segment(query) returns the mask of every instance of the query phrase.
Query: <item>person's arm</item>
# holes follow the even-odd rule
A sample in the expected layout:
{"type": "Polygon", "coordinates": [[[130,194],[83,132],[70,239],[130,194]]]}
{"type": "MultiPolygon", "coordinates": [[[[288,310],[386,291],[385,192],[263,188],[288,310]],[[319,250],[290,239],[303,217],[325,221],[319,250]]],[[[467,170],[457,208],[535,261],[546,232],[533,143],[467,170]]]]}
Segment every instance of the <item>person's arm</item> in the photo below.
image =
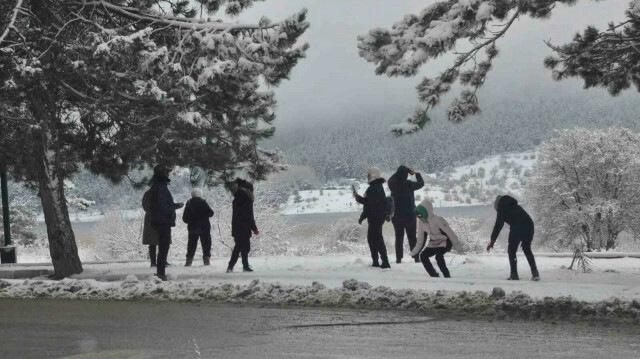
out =
{"type": "Polygon", "coordinates": [[[360,194],[354,193],[354,197],[358,203],[362,204],[363,205],[367,204],[367,198],[359,195],[360,194]]]}
{"type": "Polygon", "coordinates": [[[207,215],[208,217],[212,217],[214,215],[214,211],[212,209],[207,202],[206,204],[205,202],[207,209],[207,215]]]}
{"type": "Polygon", "coordinates": [[[420,173],[416,172],[415,174],[416,178],[416,182],[411,181],[413,191],[415,191],[421,189],[423,186],[424,188],[424,181],[422,176],[420,173]]]}
{"type": "Polygon", "coordinates": [[[394,192],[396,191],[396,187],[398,174],[397,172],[389,178],[388,182],[388,186],[390,190],[390,191],[394,192]]]}
{"type": "Polygon", "coordinates": [[[490,251],[493,247],[504,225],[505,220],[504,219],[504,215],[502,211],[498,209],[496,216],[496,220],[493,231],[492,232],[490,242],[487,247],[487,251],[490,251]]]}
{"type": "Polygon", "coordinates": [[[495,242],[501,231],[504,225],[504,216],[503,211],[497,211],[496,220],[491,236],[491,242],[495,242]]]}
{"type": "Polygon", "coordinates": [[[187,202],[182,218],[183,222],[188,224],[191,220],[191,207],[190,202],[187,202]]]}
{"type": "Polygon", "coordinates": [[[254,233],[257,234],[258,230],[255,220],[254,213],[254,208],[253,203],[250,203],[249,206],[249,219],[251,228],[254,233]]]}
{"type": "Polygon", "coordinates": [[[411,256],[414,257],[420,253],[424,247],[427,233],[424,227],[424,223],[420,222],[418,226],[417,241],[415,246],[412,250],[411,252],[411,256]]]}

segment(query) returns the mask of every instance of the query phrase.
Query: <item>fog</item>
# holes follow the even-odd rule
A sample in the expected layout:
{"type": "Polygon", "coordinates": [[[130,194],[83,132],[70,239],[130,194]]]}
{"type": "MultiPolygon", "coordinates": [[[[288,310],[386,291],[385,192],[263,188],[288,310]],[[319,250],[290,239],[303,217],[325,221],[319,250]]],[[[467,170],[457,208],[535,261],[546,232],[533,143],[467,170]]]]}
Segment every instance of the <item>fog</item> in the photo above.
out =
{"type": "MultiPolygon", "coordinates": [[[[240,17],[239,21],[255,21],[263,15],[275,21],[282,19],[304,8],[308,8],[311,27],[303,37],[311,46],[307,58],[302,60],[292,72],[291,79],[275,89],[278,102],[277,125],[339,120],[354,114],[366,115],[393,108],[407,112],[419,105],[415,88],[422,77],[404,78],[390,78],[374,75],[374,66],[358,56],[356,37],[376,27],[389,28],[408,13],[416,14],[433,1],[423,0],[392,1],[388,0],[268,0],[257,4],[240,17]]],[[[574,80],[556,82],[551,79],[551,74],[543,65],[543,59],[553,53],[542,41],[549,40],[557,44],[565,43],[590,24],[602,28],[610,21],[623,20],[628,0],[590,1],[584,0],[571,7],[559,6],[548,20],[533,20],[527,17],[520,18],[498,44],[500,51],[485,85],[478,93],[482,106],[512,98],[556,98],[560,96],[608,96],[604,90],[582,90],[582,81],[574,80]]],[[[446,56],[425,65],[421,73],[433,76],[451,64],[453,56],[446,56]]],[[[438,121],[444,118],[433,118],[438,121]]]]}

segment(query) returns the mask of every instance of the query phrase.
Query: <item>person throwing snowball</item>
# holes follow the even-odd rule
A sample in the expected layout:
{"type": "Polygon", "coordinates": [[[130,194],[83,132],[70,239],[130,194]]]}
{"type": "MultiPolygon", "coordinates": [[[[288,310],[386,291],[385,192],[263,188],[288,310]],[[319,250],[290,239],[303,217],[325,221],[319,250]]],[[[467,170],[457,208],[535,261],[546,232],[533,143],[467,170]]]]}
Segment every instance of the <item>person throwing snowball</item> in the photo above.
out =
{"type": "Polygon", "coordinates": [[[497,196],[493,206],[497,212],[496,220],[489,245],[487,247],[487,253],[492,249],[505,222],[510,225],[510,230],[508,242],[508,254],[511,274],[508,280],[519,280],[517,268],[517,249],[522,243],[522,250],[526,257],[530,267],[533,281],[539,281],[539,275],[534,256],[531,249],[531,245],[534,234],[534,225],[533,221],[527,212],[520,206],[515,198],[507,195],[497,196]]]}

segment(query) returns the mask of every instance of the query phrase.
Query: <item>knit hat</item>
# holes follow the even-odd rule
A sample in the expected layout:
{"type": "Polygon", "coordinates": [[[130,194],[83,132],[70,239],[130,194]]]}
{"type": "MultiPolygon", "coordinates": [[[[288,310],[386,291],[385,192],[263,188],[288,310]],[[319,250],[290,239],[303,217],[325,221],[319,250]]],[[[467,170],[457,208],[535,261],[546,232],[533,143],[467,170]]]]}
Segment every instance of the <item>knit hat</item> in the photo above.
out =
{"type": "Polygon", "coordinates": [[[374,181],[375,180],[382,178],[382,174],[379,168],[377,167],[369,167],[367,173],[368,182],[370,183],[374,181]]]}
{"type": "Polygon", "coordinates": [[[416,208],[416,214],[417,216],[425,219],[425,221],[428,217],[428,213],[427,209],[423,206],[422,205],[418,205],[416,208]]]}
{"type": "Polygon", "coordinates": [[[201,198],[203,196],[203,192],[202,189],[198,188],[194,188],[193,190],[192,188],[191,194],[193,198],[201,198]]]}

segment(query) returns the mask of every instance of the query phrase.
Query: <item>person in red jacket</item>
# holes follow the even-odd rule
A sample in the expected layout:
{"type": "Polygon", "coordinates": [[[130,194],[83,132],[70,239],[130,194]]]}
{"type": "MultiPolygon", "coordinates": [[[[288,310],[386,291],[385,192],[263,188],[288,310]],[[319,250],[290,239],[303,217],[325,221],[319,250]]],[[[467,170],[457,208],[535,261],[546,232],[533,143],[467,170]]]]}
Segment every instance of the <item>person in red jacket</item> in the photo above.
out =
{"type": "Polygon", "coordinates": [[[537,281],[540,279],[534,256],[531,249],[531,245],[534,234],[534,223],[529,215],[518,203],[516,199],[507,195],[497,197],[493,205],[497,212],[496,220],[489,245],[487,247],[487,252],[492,249],[505,223],[509,224],[510,228],[508,243],[508,253],[511,273],[508,280],[519,280],[517,268],[517,249],[521,245],[530,267],[533,281],[537,281]]]}

